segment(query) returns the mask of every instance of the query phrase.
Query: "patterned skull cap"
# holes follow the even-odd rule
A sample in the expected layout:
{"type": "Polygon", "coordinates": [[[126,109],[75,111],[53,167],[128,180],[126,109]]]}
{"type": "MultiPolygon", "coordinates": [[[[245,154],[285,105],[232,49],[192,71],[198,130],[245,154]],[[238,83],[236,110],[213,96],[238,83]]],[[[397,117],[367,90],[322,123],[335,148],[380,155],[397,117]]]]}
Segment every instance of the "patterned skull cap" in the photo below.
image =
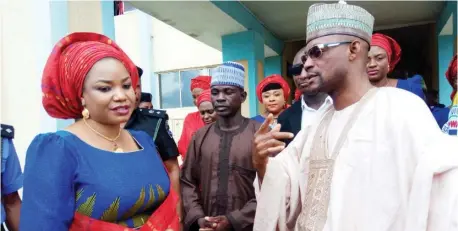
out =
{"type": "Polygon", "coordinates": [[[343,0],[338,3],[328,4],[321,3],[315,4],[309,7],[307,18],[306,43],[308,43],[312,40],[323,36],[334,35],[338,34],[354,36],[364,40],[370,44],[373,30],[374,18],[369,12],[359,6],[346,4],[343,0]]]}
{"type": "Polygon", "coordinates": [[[243,65],[240,64],[236,62],[227,61],[229,62],[225,62],[221,65],[215,68],[214,71],[211,81],[211,86],[223,85],[236,86],[241,88],[244,89],[245,70],[243,65]]]}

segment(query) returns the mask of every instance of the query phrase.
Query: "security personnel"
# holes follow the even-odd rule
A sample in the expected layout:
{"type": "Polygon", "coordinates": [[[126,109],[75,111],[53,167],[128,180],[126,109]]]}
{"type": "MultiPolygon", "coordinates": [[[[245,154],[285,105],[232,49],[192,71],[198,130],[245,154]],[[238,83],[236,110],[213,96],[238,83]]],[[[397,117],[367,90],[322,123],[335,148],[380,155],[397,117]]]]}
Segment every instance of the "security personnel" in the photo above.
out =
{"type": "MultiPolygon", "coordinates": [[[[147,133],[151,136],[155,143],[158,151],[161,157],[164,162],[171,159],[175,161],[179,154],[176,144],[169,132],[168,121],[168,116],[165,110],[156,110],[149,107],[141,107],[141,103],[149,103],[152,105],[151,101],[152,99],[151,94],[147,93],[141,92],[141,84],[140,80],[136,90],[138,95],[137,97],[136,108],[133,112],[129,120],[124,127],[126,129],[138,130],[143,131],[147,133]]],[[[141,76],[143,72],[141,68],[137,67],[139,76],[141,76]]]]}
{"type": "MultiPolygon", "coordinates": [[[[180,170],[177,157],[179,156],[177,145],[168,131],[168,116],[164,110],[144,109],[138,107],[141,101],[141,81],[136,85],[137,101],[136,109],[133,112],[129,120],[123,128],[143,131],[149,134],[152,138],[168,172],[173,189],[178,193],[180,192],[179,183],[179,175],[180,170]]],[[[141,68],[137,67],[140,78],[143,72],[141,68]]]]}
{"type": "Polygon", "coordinates": [[[153,108],[152,101],[152,95],[149,93],[142,92],[141,94],[139,106],[137,107],[141,108],[146,109],[151,109],[153,108]]]}
{"type": "Polygon", "coordinates": [[[12,140],[14,137],[14,129],[12,126],[1,124],[1,197],[2,197],[0,218],[1,230],[5,230],[3,225],[4,222],[8,230],[13,231],[19,231],[19,221],[21,205],[21,200],[17,191],[22,188],[23,180],[23,175],[16,151],[12,140]]]}
{"type": "Polygon", "coordinates": [[[174,142],[173,137],[169,134],[167,122],[169,118],[166,112],[162,110],[151,109],[137,108],[132,114],[129,120],[124,127],[127,129],[138,130],[143,131],[149,134],[153,139],[160,154],[163,161],[166,161],[170,159],[176,159],[179,155],[176,143],[174,142]]]}

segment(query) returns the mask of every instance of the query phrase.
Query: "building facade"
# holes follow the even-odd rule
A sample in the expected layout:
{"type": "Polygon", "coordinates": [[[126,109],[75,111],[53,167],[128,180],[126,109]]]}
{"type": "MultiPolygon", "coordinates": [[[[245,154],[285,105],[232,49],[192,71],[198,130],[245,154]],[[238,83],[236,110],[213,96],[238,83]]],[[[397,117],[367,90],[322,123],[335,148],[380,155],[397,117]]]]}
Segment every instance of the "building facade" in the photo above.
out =
{"type": "MultiPolygon", "coordinates": [[[[114,3],[110,0],[96,1],[2,0],[0,4],[0,110],[0,121],[15,126],[17,136],[15,140],[20,160],[24,163],[26,149],[35,135],[45,132],[52,132],[65,126],[71,121],[57,120],[49,117],[42,107],[40,83],[43,68],[52,46],[62,37],[72,32],[87,31],[102,33],[118,42],[136,64],[144,69],[143,91],[153,93],[154,107],[167,109],[172,119],[171,125],[176,139],[181,131],[180,122],[188,112],[195,110],[189,98],[189,79],[198,74],[211,74],[211,67],[225,61],[237,61],[245,66],[248,98],[242,109],[244,116],[254,116],[263,110],[256,98],[255,89],[258,82],[267,75],[277,73],[287,76],[287,66],[292,63],[293,56],[303,45],[307,9],[313,2],[306,1],[288,2],[192,1],[129,1],[132,7],[138,9],[126,10],[124,15],[114,17],[114,3]]],[[[440,103],[449,105],[451,88],[445,79],[444,73],[457,48],[457,1],[413,1],[397,2],[371,1],[373,2],[357,2],[375,16],[375,31],[408,28],[420,25],[431,25],[432,32],[414,36],[429,36],[432,42],[428,46],[430,57],[418,57],[431,63],[427,77],[431,87],[440,91],[440,103]]]]}

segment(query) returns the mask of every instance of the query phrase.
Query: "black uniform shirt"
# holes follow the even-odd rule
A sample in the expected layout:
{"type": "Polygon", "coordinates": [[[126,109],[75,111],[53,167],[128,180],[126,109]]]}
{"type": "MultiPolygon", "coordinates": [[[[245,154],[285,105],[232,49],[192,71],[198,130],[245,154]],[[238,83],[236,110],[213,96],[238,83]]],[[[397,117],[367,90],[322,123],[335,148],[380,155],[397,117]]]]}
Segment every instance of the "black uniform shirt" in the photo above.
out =
{"type": "Polygon", "coordinates": [[[168,116],[165,111],[161,110],[149,109],[136,109],[127,123],[124,128],[129,129],[143,131],[149,134],[152,138],[161,157],[163,161],[170,159],[175,158],[179,155],[177,146],[171,135],[168,131],[168,116]]]}

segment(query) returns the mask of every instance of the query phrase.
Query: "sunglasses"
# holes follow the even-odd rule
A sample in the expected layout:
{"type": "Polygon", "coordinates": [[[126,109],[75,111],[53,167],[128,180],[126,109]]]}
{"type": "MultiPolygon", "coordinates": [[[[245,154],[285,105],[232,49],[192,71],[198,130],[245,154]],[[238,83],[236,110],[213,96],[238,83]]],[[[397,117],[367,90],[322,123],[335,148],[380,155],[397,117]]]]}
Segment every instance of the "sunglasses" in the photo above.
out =
{"type": "Polygon", "coordinates": [[[341,45],[353,43],[350,41],[346,41],[344,42],[340,42],[321,44],[317,44],[310,48],[302,57],[302,62],[305,63],[308,58],[316,59],[321,57],[323,53],[324,52],[328,49],[334,47],[340,46],[341,45]]]}
{"type": "Polygon", "coordinates": [[[297,64],[290,66],[288,69],[288,75],[291,76],[297,76],[301,74],[303,68],[303,64],[297,64]]]}

